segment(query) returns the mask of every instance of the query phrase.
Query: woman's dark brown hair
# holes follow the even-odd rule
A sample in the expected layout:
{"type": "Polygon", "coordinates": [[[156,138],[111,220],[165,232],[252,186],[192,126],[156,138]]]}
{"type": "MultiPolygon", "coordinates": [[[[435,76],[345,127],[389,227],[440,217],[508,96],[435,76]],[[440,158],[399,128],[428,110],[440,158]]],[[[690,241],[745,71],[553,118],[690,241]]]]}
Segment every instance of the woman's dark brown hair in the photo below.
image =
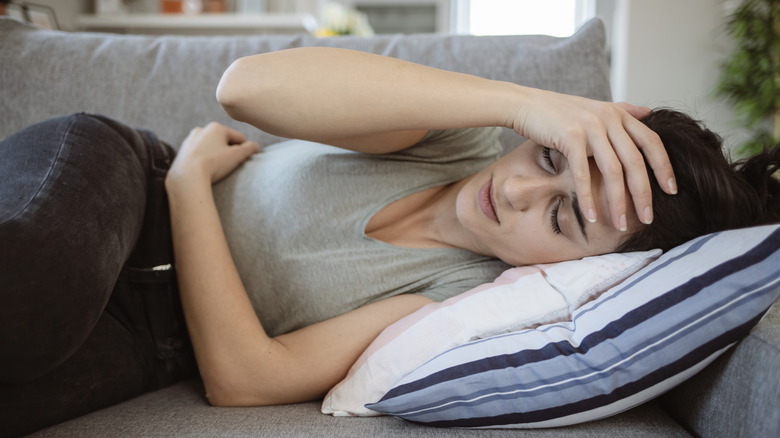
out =
{"type": "MultiPolygon", "coordinates": [[[[660,108],[641,120],[659,135],[665,146],[675,173],[679,189],[676,195],[666,195],[651,176],[653,198],[654,220],[652,224],[639,226],[619,247],[618,251],[632,251],[660,248],[665,251],[701,235],[724,230],[780,222],[780,182],[777,175],[773,176],[780,168],[780,147],[773,148],[748,159],[735,163],[730,163],[722,151],[722,139],[716,134],[702,126],[699,122],[682,113],[660,108]]],[[[648,166],[648,174],[652,176],[652,171],[648,166]]]]}

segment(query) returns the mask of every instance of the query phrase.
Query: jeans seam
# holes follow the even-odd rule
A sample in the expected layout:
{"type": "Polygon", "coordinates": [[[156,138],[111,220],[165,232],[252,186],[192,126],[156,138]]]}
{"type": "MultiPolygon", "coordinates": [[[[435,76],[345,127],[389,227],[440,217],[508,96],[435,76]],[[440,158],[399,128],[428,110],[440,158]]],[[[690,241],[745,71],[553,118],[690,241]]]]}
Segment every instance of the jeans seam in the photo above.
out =
{"type": "Polygon", "coordinates": [[[43,188],[50,179],[53,171],[57,166],[57,164],[63,154],[63,147],[65,143],[65,139],[69,137],[72,133],[72,129],[77,117],[84,116],[84,113],[80,113],[74,117],[72,117],[65,132],[60,139],[60,143],[57,149],[57,152],[52,161],[51,165],[47,171],[45,176],[39,185],[34,194],[23,207],[18,210],[16,214],[0,222],[2,224],[10,222],[21,215],[25,213],[30,206],[37,198],[43,188]]]}

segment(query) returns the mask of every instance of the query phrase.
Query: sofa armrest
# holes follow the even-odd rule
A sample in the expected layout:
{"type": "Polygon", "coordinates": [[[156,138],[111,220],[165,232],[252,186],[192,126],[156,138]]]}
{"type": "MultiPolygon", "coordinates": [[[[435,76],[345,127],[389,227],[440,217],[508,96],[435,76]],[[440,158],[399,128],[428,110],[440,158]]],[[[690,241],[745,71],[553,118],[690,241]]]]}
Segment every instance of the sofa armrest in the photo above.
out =
{"type": "Polygon", "coordinates": [[[695,435],[705,437],[747,437],[774,436],[780,428],[780,302],[776,302],[747,337],[700,373],[662,397],[660,401],[661,406],[686,429],[695,435]]]}

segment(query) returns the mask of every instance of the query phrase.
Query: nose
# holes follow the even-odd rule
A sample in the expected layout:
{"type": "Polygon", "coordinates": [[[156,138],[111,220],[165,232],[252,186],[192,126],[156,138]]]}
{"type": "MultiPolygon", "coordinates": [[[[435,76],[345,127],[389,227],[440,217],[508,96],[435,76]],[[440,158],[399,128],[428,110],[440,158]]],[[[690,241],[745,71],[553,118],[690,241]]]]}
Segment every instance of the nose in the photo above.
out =
{"type": "Polygon", "coordinates": [[[546,207],[553,197],[563,193],[563,191],[554,177],[527,176],[517,175],[513,175],[506,179],[502,185],[501,192],[507,203],[516,211],[527,211],[536,206],[541,205],[546,207]]]}

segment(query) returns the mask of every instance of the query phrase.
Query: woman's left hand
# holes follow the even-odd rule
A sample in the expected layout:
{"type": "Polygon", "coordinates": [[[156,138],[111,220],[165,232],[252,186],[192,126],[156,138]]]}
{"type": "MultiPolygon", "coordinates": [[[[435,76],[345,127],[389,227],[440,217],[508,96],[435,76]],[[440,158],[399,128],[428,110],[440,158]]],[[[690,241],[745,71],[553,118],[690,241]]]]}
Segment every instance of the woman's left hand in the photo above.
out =
{"type": "Polygon", "coordinates": [[[204,127],[195,127],[184,141],[169,171],[168,178],[193,178],[206,180],[212,184],[217,182],[228,175],[241,164],[254,154],[260,151],[259,144],[247,140],[243,134],[213,121],[204,127]]]}

